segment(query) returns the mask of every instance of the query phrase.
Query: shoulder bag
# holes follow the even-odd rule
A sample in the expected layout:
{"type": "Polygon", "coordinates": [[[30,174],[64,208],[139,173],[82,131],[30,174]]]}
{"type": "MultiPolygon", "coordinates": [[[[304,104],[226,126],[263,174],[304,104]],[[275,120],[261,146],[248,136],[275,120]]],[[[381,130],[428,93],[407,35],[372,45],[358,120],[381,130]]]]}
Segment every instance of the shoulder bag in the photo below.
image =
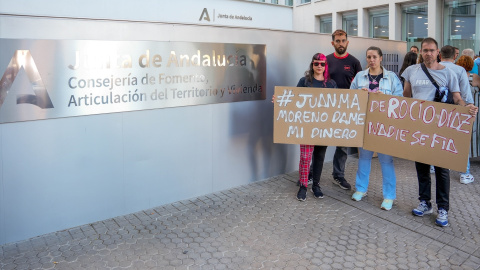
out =
{"type": "Polygon", "coordinates": [[[441,91],[439,86],[435,80],[433,78],[426,67],[424,63],[421,63],[421,67],[424,72],[435,87],[436,89],[434,101],[437,102],[441,102],[450,104],[454,104],[453,96],[451,92],[447,88],[445,91],[441,91]]]}

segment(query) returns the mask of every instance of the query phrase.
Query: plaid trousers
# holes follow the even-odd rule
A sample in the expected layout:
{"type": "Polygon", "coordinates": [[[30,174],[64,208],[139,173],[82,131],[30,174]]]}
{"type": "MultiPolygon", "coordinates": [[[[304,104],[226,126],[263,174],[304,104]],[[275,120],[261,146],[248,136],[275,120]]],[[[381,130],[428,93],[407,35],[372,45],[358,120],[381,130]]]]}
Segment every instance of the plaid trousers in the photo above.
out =
{"type": "Polygon", "coordinates": [[[310,166],[314,149],[314,145],[305,145],[301,144],[300,147],[300,160],[299,165],[300,183],[301,185],[308,186],[308,175],[310,170],[310,166]]]}

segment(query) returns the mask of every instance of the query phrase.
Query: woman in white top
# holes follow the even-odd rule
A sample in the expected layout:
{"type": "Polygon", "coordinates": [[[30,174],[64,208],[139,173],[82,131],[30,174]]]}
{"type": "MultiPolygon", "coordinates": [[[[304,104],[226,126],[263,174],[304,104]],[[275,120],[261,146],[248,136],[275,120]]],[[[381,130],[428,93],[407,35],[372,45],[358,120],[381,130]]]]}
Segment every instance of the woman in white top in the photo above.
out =
{"type": "MultiPolygon", "coordinates": [[[[403,96],[403,88],[401,83],[396,74],[385,69],[381,64],[383,57],[381,49],[373,46],[367,49],[366,54],[368,68],[358,73],[352,82],[350,89],[360,89],[368,91],[372,94],[383,94],[399,96],[403,96]]],[[[381,205],[381,209],[390,210],[396,197],[396,177],[394,169],[393,158],[387,154],[378,153],[379,161],[381,165],[383,186],[383,195],[384,199],[381,205]]],[[[358,167],[356,177],[356,191],[352,196],[352,200],[359,201],[365,196],[367,192],[373,152],[359,147],[359,156],[358,167]]]]}

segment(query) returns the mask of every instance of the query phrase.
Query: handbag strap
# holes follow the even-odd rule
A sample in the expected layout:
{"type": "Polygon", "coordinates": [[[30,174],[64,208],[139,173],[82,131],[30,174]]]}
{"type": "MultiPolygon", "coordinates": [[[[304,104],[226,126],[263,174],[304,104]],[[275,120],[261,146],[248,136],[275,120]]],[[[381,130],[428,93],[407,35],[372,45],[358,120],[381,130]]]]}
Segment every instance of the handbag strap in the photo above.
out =
{"type": "Polygon", "coordinates": [[[439,86],[435,80],[433,78],[429,72],[427,68],[424,63],[421,63],[421,67],[424,72],[435,87],[436,87],[437,91],[440,91],[439,86]]]}

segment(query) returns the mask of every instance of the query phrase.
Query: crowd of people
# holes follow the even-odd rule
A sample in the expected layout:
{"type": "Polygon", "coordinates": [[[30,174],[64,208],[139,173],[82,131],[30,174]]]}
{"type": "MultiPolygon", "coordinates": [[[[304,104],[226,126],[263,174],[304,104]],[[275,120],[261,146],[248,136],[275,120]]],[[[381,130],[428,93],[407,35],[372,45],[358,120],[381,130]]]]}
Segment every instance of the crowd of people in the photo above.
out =
{"type": "MultiPolygon", "coordinates": [[[[313,56],[309,64],[309,68],[298,82],[297,87],[335,88],[357,89],[369,92],[374,95],[381,94],[409,97],[423,100],[436,101],[436,94],[441,93],[446,89],[450,91],[453,98],[451,103],[462,106],[468,106],[470,115],[476,116],[478,109],[475,105],[473,97],[478,91],[480,80],[478,73],[479,57],[473,61],[473,50],[465,49],[455,65],[459,52],[458,48],[450,46],[445,46],[439,49],[437,41],[432,38],[427,38],[422,41],[421,48],[412,46],[406,55],[401,69],[398,76],[394,72],[387,70],[382,66],[383,54],[380,48],[372,46],[366,50],[367,68],[363,70],[357,58],[347,52],[349,43],[346,32],[342,30],[336,30],[332,35],[332,45],[335,51],[328,55],[317,53],[313,56]]],[[[430,174],[434,170],[436,181],[436,193],[437,215],[435,223],[440,226],[448,226],[449,197],[450,185],[450,170],[436,166],[431,170],[429,164],[414,162],[417,173],[419,193],[419,204],[411,213],[416,216],[434,213],[431,201],[431,179],[430,174]]],[[[323,193],[320,186],[320,178],[327,146],[300,145],[299,186],[296,198],[301,201],[305,201],[307,196],[309,173],[313,179],[311,189],[315,198],[323,198],[323,193]]],[[[381,165],[384,200],[380,207],[385,210],[390,210],[396,197],[396,178],[393,157],[382,153],[378,153],[379,161],[381,165]]],[[[352,200],[359,201],[367,195],[372,156],[374,152],[359,147],[359,159],[355,182],[355,191],[352,196],[352,200]]],[[[345,165],[347,158],[347,148],[337,146],[333,159],[333,183],[346,190],[350,190],[351,186],[345,178],[345,165]]],[[[461,183],[471,183],[474,179],[469,170],[470,166],[469,162],[465,173],[461,174],[461,183]]]]}

